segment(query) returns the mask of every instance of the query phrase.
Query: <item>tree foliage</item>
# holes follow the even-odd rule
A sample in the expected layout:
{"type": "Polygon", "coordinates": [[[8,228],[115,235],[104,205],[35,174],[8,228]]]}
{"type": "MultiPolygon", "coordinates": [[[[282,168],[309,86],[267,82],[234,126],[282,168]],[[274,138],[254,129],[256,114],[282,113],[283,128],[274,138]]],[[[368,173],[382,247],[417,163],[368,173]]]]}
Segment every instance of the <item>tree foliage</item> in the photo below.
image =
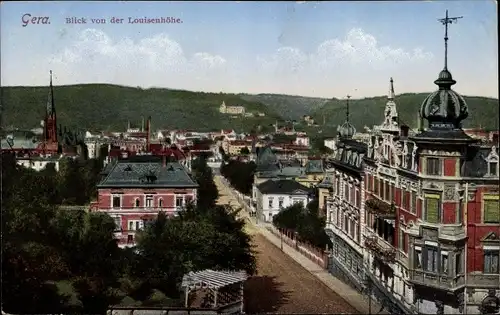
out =
{"type": "Polygon", "coordinates": [[[250,151],[248,147],[243,147],[242,149],[241,147],[240,154],[243,155],[249,155],[250,153],[250,151]]]}
{"type": "Polygon", "coordinates": [[[304,208],[302,204],[295,204],[288,207],[279,212],[278,214],[273,217],[273,225],[280,229],[290,230],[298,233],[298,236],[300,240],[308,242],[320,248],[325,248],[326,245],[331,246],[331,241],[324,231],[326,220],[318,215],[318,201],[314,199],[304,208]]]}
{"type": "Polygon", "coordinates": [[[243,269],[251,273],[255,272],[255,258],[248,235],[243,231],[244,222],[237,218],[237,213],[224,207],[215,205],[217,190],[211,177],[211,171],[204,160],[196,161],[194,175],[203,189],[199,196],[196,206],[191,204],[179,217],[169,218],[163,212],[137,236],[137,250],[119,248],[114,237],[115,227],[114,220],[106,214],[62,209],[58,207],[62,200],[78,202],[77,196],[71,195],[70,191],[61,191],[61,183],[72,184],[61,174],[76,175],[72,168],[78,166],[83,173],[80,184],[81,192],[92,191],[87,185],[95,180],[91,170],[98,167],[92,164],[80,165],[68,161],[57,174],[51,166],[39,173],[19,166],[11,154],[2,154],[2,177],[3,181],[2,200],[2,309],[9,313],[27,314],[40,313],[80,313],[91,314],[104,313],[110,305],[140,305],[173,306],[179,303],[179,281],[184,273],[204,269],[243,269]],[[88,175],[84,172],[87,166],[88,175]]]}
{"type": "Polygon", "coordinates": [[[227,163],[222,163],[221,168],[221,173],[230,183],[234,188],[243,194],[248,195],[251,193],[254,180],[254,176],[256,168],[256,164],[252,161],[248,162],[243,162],[236,160],[231,160],[227,163]]]}
{"type": "MultiPolygon", "coordinates": [[[[146,89],[104,84],[85,84],[81,85],[58,86],[54,89],[56,104],[65,104],[58,108],[58,119],[65,125],[69,127],[84,127],[89,129],[108,130],[125,129],[127,120],[138,126],[142,117],[153,116],[155,126],[170,126],[174,129],[216,130],[234,128],[241,130],[249,130],[257,124],[269,124],[279,117],[271,108],[257,101],[247,101],[234,94],[197,92],[157,88],[146,89]],[[230,115],[226,115],[219,112],[219,108],[223,100],[229,106],[237,104],[244,106],[247,112],[264,112],[266,116],[245,117],[239,116],[229,119],[230,115]]],[[[46,99],[47,87],[1,87],[2,104],[5,108],[5,120],[11,123],[15,127],[28,129],[38,126],[44,114],[44,107],[39,105],[46,99]]]]}

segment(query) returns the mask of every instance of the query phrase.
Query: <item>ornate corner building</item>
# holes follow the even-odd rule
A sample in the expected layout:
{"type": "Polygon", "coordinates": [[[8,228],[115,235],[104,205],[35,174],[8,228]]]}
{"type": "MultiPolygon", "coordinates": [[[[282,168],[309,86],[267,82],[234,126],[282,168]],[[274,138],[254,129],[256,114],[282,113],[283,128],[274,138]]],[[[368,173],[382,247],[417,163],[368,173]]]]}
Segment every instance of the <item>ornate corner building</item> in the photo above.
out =
{"type": "MultiPolygon", "coordinates": [[[[379,301],[392,314],[498,314],[500,310],[500,258],[499,152],[498,144],[481,142],[466,135],[461,124],[468,116],[467,105],[463,97],[450,88],[456,83],[446,64],[435,82],[439,88],[427,97],[420,106],[419,117],[428,124],[413,133],[398,117],[392,78],[383,123],[375,129],[366,146],[349,138],[355,131],[348,121],[341,126],[327,170],[331,185],[326,209],[327,219],[326,231],[333,241],[331,272],[379,301]]],[[[452,19],[447,16],[441,21],[447,26],[452,19]]],[[[446,27],[445,48],[448,41],[446,27]]]]}

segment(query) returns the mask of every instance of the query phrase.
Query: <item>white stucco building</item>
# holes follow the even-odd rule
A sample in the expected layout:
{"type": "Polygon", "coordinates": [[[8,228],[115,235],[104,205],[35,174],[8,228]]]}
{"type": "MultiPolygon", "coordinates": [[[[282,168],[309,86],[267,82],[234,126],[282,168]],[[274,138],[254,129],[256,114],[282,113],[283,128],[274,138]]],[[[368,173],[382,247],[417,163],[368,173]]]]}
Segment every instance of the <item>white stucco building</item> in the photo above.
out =
{"type": "Polygon", "coordinates": [[[17,157],[16,159],[16,163],[24,167],[33,169],[37,171],[40,171],[44,169],[48,164],[53,163],[54,165],[55,170],[58,171],[59,169],[59,163],[60,157],[58,156],[56,157],[50,156],[48,157],[17,157]]]}
{"type": "Polygon", "coordinates": [[[261,220],[268,222],[272,222],[272,218],[282,210],[294,204],[299,203],[306,207],[309,201],[309,188],[293,180],[279,180],[271,179],[259,184],[256,188],[256,194],[257,214],[261,220]]]}

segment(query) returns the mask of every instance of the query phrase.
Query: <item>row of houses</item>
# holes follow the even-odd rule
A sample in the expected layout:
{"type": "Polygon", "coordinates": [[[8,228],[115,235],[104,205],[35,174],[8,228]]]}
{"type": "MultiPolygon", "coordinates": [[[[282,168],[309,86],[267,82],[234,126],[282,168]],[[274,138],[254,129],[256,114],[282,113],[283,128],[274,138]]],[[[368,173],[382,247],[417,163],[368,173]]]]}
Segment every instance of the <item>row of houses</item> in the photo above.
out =
{"type": "Polygon", "coordinates": [[[467,105],[462,97],[450,88],[455,83],[449,70],[443,69],[435,83],[440,88],[428,96],[420,108],[421,119],[427,121],[427,127],[410,134],[408,126],[399,125],[392,78],[383,122],[367,141],[353,140],[356,130],[347,120],[338,130],[338,136],[331,144],[333,152],[326,162],[325,179],[319,184],[320,210],[326,219],[326,231],[333,243],[330,258],[330,272],[361,291],[368,292],[394,314],[494,314],[500,310],[500,262],[499,152],[497,143],[477,139],[466,134],[460,124],[468,115],[467,105]]]}
{"type": "Polygon", "coordinates": [[[338,127],[338,136],[327,143],[333,152],[323,159],[317,174],[307,172],[307,167],[281,160],[269,149],[262,150],[258,157],[252,198],[257,218],[268,222],[282,209],[296,202],[308,203],[309,187],[300,183],[300,178],[313,177],[322,181],[311,185],[319,190],[319,210],[326,220],[325,230],[334,245],[329,250],[329,271],[359,291],[378,301],[392,314],[498,314],[500,310],[500,228],[498,131],[486,133],[462,129],[462,122],[470,115],[464,98],[450,87],[456,83],[446,65],[435,81],[438,89],[427,97],[419,108],[419,127],[416,131],[400,123],[392,78],[382,124],[374,127],[361,137],[349,120],[349,103],[347,99],[346,121],[338,127]]]}

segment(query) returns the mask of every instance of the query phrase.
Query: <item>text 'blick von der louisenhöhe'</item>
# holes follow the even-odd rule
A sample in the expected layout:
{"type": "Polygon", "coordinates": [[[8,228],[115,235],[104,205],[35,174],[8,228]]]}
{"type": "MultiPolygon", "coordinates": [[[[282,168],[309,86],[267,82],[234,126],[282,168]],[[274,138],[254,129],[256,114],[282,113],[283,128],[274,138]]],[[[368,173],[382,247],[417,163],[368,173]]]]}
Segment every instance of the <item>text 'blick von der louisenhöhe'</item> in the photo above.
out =
{"type": "Polygon", "coordinates": [[[65,20],[66,24],[108,24],[106,23],[115,24],[180,24],[184,22],[180,18],[172,17],[153,17],[155,18],[143,17],[139,18],[135,17],[130,17],[124,18],[114,17],[106,19],[107,18],[96,18],[74,17],[67,17],[65,20]]]}
{"type": "MultiPolygon", "coordinates": [[[[183,23],[182,19],[175,17],[170,16],[162,17],[130,17],[122,18],[118,17],[104,18],[93,18],[73,16],[64,18],[63,23],[68,24],[181,24],[183,23]]],[[[47,16],[40,16],[29,13],[26,13],[21,16],[21,24],[24,28],[29,25],[51,25],[51,17],[47,16]]]]}

